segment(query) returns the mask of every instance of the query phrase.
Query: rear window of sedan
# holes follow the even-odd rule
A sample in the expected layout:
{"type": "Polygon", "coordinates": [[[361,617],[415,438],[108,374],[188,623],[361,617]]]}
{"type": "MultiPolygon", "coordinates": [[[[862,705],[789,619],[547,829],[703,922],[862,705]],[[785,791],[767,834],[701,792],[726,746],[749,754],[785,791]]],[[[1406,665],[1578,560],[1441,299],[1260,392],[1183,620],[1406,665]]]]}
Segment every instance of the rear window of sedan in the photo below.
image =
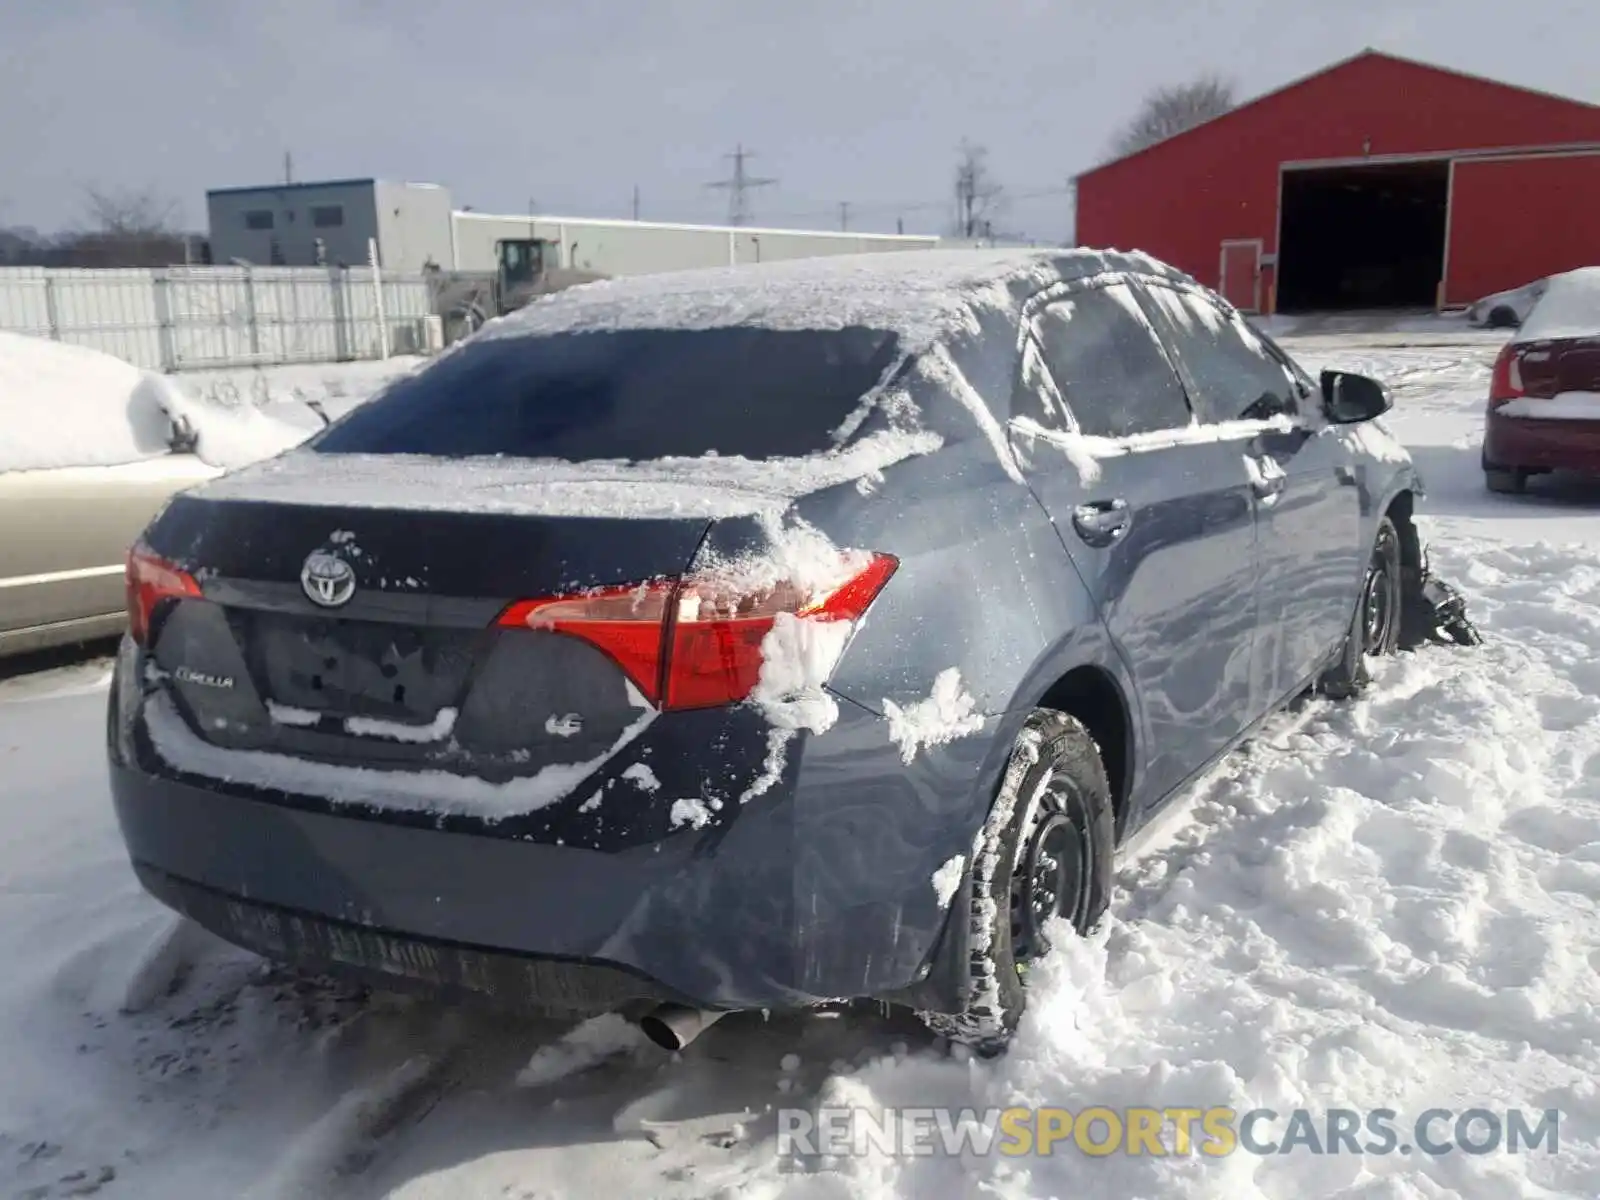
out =
{"type": "Polygon", "coordinates": [[[495,338],[469,344],[391,387],[326,430],[310,444],[318,453],[407,454],[459,457],[498,456],[584,460],[646,460],[669,457],[737,456],[755,460],[803,456],[832,449],[838,431],[899,358],[898,338],[891,332],[862,328],[790,331],[736,327],[695,330],[622,330],[495,338]]]}

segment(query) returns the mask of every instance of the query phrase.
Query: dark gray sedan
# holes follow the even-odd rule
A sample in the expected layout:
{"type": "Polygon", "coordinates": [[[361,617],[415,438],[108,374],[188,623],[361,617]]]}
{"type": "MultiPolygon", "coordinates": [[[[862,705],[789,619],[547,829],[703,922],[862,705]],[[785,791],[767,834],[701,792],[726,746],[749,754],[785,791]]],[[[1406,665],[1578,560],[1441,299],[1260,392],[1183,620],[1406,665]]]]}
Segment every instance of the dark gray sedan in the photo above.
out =
{"type": "Polygon", "coordinates": [[[1366,681],[1365,662],[1421,635],[1425,570],[1412,515],[1420,487],[1408,455],[1374,421],[1390,404],[1377,382],[1330,372],[1315,381],[1215,295],[1146,256],[960,251],[772,264],[594,284],[544,299],[486,329],[289,453],[179,496],[149,528],[129,567],[130,626],[111,699],[109,738],[114,798],[134,867],[151,893],[223,936],[275,959],[572,1013],[624,1010],[666,1045],[683,1045],[722,1012],[876,998],[916,1008],[936,1030],[989,1049],[1004,1043],[1024,1006],[1023,971],[1059,918],[1084,931],[1106,910],[1118,844],[1275,710],[1313,687],[1348,696],[1366,681]]]}

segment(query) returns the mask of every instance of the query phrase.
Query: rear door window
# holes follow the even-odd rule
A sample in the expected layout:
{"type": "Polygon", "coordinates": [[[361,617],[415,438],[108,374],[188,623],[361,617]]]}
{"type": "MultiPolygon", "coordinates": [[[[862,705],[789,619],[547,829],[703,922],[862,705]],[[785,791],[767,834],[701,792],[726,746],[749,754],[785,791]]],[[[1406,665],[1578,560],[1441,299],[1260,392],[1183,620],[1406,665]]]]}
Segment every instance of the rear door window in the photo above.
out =
{"type": "Polygon", "coordinates": [[[1204,295],[1151,282],[1146,287],[1154,320],[1163,324],[1165,334],[1187,376],[1196,411],[1205,421],[1218,422],[1265,418],[1282,413],[1297,413],[1302,388],[1296,378],[1265,342],[1240,319],[1204,295]]]}
{"type": "Polygon", "coordinates": [[[1169,430],[1190,425],[1192,417],[1182,385],[1132,289],[1122,283],[1082,290],[1047,306],[1035,319],[1032,326],[1056,389],[1083,435],[1118,437],[1169,430]]]}
{"type": "Polygon", "coordinates": [[[715,455],[762,459],[805,456],[835,448],[835,435],[901,356],[894,334],[860,327],[797,332],[735,327],[698,330],[628,330],[496,338],[470,343],[396,384],[325,431],[310,446],[321,453],[410,454],[456,457],[496,456],[585,460],[638,460],[715,455]]]}

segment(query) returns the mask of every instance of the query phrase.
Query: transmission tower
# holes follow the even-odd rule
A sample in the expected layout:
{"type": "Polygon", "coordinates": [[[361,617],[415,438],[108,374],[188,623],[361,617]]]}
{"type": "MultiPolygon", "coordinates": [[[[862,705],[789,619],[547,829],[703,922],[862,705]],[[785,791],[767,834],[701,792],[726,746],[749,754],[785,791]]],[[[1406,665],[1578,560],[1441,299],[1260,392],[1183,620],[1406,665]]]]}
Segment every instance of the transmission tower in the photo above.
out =
{"type": "Polygon", "coordinates": [[[741,143],[732,154],[725,156],[733,161],[734,166],[731,178],[710,183],[707,187],[729,191],[729,224],[736,226],[745,224],[749,216],[748,192],[752,189],[776,184],[778,180],[774,178],[761,178],[750,176],[746,171],[746,161],[755,156],[754,152],[746,150],[741,143]]]}

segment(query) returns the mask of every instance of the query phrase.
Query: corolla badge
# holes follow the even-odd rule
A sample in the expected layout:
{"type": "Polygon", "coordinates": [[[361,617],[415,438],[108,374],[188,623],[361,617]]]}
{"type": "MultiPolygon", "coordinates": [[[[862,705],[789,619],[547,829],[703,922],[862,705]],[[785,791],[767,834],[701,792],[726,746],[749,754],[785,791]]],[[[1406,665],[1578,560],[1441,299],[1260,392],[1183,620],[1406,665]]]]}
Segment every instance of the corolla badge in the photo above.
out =
{"type": "Polygon", "coordinates": [[[303,589],[310,600],[322,607],[339,607],[348,602],[354,594],[356,583],[353,568],[345,560],[329,553],[319,551],[311,554],[304,563],[300,577],[303,589]]]}

